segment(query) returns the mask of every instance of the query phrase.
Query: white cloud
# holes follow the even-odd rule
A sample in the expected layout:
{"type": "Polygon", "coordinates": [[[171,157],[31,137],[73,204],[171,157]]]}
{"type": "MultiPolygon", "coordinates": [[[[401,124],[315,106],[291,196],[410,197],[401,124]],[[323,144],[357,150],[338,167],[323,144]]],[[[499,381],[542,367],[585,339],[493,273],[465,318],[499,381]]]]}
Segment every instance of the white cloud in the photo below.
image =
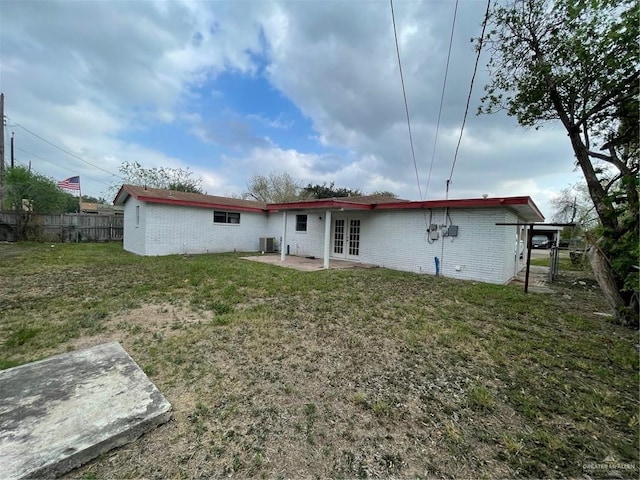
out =
{"type": "MultiPolygon", "coordinates": [[[[285,170],[305,183],[329,182],[366,191],[390,190],[405,198],[419,198],[410,148],[389,8],[386,2],[182,2],[3,2],[0,23],[0,88],[7,96],[8,117],[106,170],[116,174],[121,161],[138,161],[145,166],[190,167],[203,177],[206,190],[214,194],[243,191],[251,174],[285,170]],[[227,111],[205,112],[191,107],[213,100],[223,105],[227,97],[214,80],[224,72],[250,76],[263,75],[309,119],[314,129],[303,134],[317,139],[317,151],[304,151],[254,130],[252,122],[284,133],[299,126],[288,117],[259,107],[249,114],[227,111]],[[180,138],[193,137],[199,148],[211,154],[207,165],[181,154],[164,150],[162,139],[132,141],[133,135],[160,124],[180,138]]],[[[453,9],[451,2],[397,2],[395,10],[418,168],[423,192],[429,182],[428,198],[443,197],[462,119],[475,54],[468,38],[478,35],[483,6],[469,1],[459,12],[437,148],[431,175],[428,179],[453,9]]],[[[451,186],[451,196],[475,196],[485,192],[503,196],[521,193],[547,198],[571,174],[573,158],[566,136],[560,129],[524,130],[504,115],[475,117],[475,111],[486,74],[481,67],[451,186]]],[[[88,193],[99,194],[114,178],[46,146],[10,123],[22,148],[47,160],[34,159],[39,170],[58,178],[78,173],[84,176],[88,193]]]]}
{"type": "MultiPolygon", "coordinates": [[[[271,45],[268,77],[312,119],[322,145],[340,147],[355,153],[348,163],[330,173],[335,179],[362,180],[362,176],[350,174],[358,171],[365,158],[376,158],[377,162],[367,164],[392,187],[401,188],[400,195],[417,198],[419,194],[410,149],[390,15],[387,4],[353,2],[339,9],[334,4],[316,3],[301,9],[296,3],[279,10],[276,19],[266,23],[265,33],[271,45]]],[[[444,196],[445,181],[449,176],[458,139],[475,52],[467,39],[478,35],[482,11],[479,5],[468,4],[459,17],[436,153],[430,179],[429,175],[450,23],[453,6],[446,3],[412,2],[399,4],[396,8],[401,53],[409,103],[417,165],[423,191],[429,183],[429,198],[444,196]]],[[[572,155],[564,133],[558,129],[524,130],[516,127],[514,121],[503,115],[476,117],[475,113],[486,73],[480,70],[454,173],[451,193],[457,196],[492,189],[509,196],[514,185],[534,186],[529,180],[533,177],[571,171],[572,155]]]]}
{"type": "Polygon", "coordinates": [[[269,118],[262,114],[254,114],[256,113],[247,115],[247,120],[256,121],[269,127],[277,129],[282,129],[286,130],[291,128],[295,123],[291,120],[286,120],[281,112],[274,118],[269,118]]]}
{"type": "MultiPolygon", "coordinates": [[[[253,149],[246,157],[225,157],[226,171],[230,173],[239,169],[245,171],[263,174],[286,171],[303,186],[309,184],[335,183],[336,187],[342,187],[358,189],[366,193],[384,190],[397,192],[405,186],[400,182],[396,182],[378,173],[381,161],[373,156],[362,157],[347,164],[337,164],[337,168],[327,171],[323,171],[326,164],[335,163],[335,159],[325,155],[315,154],[304,154],[292,149],[286,150],[275,147],[253,149]]],[[[236,186],[232,191],[246,191],[246,184],[236,186]]]]}
{"type": "MultiPolygon", "coordinates": [[[[84,190],[97,195],[116,179],[45,144],[17,126],[15,121],[54,143],[109,172],[117,173],[122,160],[137,161],[147,167],[162,166],[186,167],[189,160],[175,158],[158,150],[124,140],[129,131],[143,131],[146,124],[157,122],[170,123],[175,120],[184,96],[194,84],[227,69],[245,72],[254,71],[250,52],[260,48],[257,24],[238,29],[239,23],[222,23],[220,30],[212,27],[219,21],[209,5],[196,2],[5,2],[0,23],[2,54],[0,61],[0,87],[6,95],[6,112],[10,118],[8,129],[15,130],[19,154],[27,163],[30,158],[38,171],[56,178],[72,174],[82,174],[84,190]]],[[[203,173],[209,179],[216,179],[215,173],[203,173]]],[[[212,186],[224,183],[210,180],[212,186]]]]}

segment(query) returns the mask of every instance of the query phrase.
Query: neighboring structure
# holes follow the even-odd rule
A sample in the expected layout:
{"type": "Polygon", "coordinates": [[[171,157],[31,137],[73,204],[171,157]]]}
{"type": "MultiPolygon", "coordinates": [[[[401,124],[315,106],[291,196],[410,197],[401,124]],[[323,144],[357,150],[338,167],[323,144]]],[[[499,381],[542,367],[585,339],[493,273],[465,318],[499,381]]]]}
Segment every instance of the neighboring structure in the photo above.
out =
{"type": "Polygon", "coordinates": [[[533,235],[543,235],[547,237],[549,241],[549,246],[560,246],[560,239],[561,233],[564,227],[560,226],[546,225],[534,225],[533,230],[534,228],[533,235]]]}
{"type": "Polygon", "coordinates": [[[170,254],[265,250],[270,243],[260,239],[272,238],[284,261],[286,254],[324,258],[325,268],[331,259],[344,259],[400,270],[496,283],[507,283],[525,265],[519,254],[521,241],[525,239],[524,226],[496,226],[496,223],[528,223],[545,220],[530,197],[517,197],[430,201],[411,201],[372,196],[337,198],[270,204],[252,201],[123,185],[113,204],[125,207],[124,249],[142,255],[165,255],[170,254]]]}
{"type": "Polygon", "coordinates": [[[87,214],[117,215],[123,215],[123,208],[120,206],[115,206],[106,204],[85,202],[80,202],[80,213],[87,214]]]}

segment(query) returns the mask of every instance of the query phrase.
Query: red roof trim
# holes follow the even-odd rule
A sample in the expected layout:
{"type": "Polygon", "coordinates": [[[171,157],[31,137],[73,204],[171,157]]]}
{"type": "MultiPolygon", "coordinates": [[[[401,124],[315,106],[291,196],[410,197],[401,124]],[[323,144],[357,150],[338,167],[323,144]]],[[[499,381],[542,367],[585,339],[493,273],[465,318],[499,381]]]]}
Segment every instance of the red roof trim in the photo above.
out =
{"type": "Polygon", "coordinates": [[[399,203],[391,203],[379,204],[375,206],[375,210],[392,209],[420,209],[449,208],[486,208],[505,207],[523,205],[530,207],[541,220],[545,218],[530,197],[525,196],[519,197],[499,197],[467,199],[440,200],[426,201],[419,201],[399,203]]]}
{"type": "Polygon", "coordinates": [[[212,210],[239,211],[265,213],[265,209],[255,207],[251,207],[232,205],[217,204],[198,202],[173,199],[165,199],[141,196],[136,198],[142,202],[162,204],[167,204],[181,206],[187,206],[211,209],[212,210]]]}
{"type": "Polygon", "coordinates": [[[389,202],[373,204],[359,204],[354,201],[326,200],[296,202],[292,202],[276,204],[268,204],[267,209],[272,212],[279,210],[328,209],[344,208],[346,210],[371,210],[416,209],[457,208],[487,208],[504,207],[524,205],[532,209],[535,214],[543,221],[544,217],[530,197],[526,196],[519,197],[501,197],[466,199],[438,200],[424,201],[409,201],[389,202]]]}
{"type": "Polygon", "coordinates": [[[114,200],[114,205],[124,205],[128,198],[132,197],[142,202],[151,203],[203,208],[214,210],[239,211],[263,213],[267,212],[265,204],[249,201],[240,201],[236,202],[235,199],[223,197],[217,197],[180,192],[172,192],[168,190],[156,189],[142,190],[142,187],[123,185],[120,189],[114,200]],[[206,201],[199,201],[200,197],[206,201]]]}
{"type": "Polygon", "coordinates": [[[190,200],[182,200],[175,198],[144,196],[136,196],[134,192],[128,189],[126,185],[122,185],[113,203],[117,205],[126,201],[127,196],[133,196],[143,202],[214,209],[234,211],[257,212],[261,213],[278,211],[319,209],[332,210],[340,209],[349,210],[389,210],[455,208],[479,208],[516,207],[521,206],[528,207],[530,211],[542,221],[544,217],[533,201],[529,196],[479,198],[471,199],[431,200],[419,201],[397,201],[374,203],[360,203],[357,199],[349,197],[267,204],[263,207],[232,205],[221,203],[201,202],[190,200]]]}
{"type": "Polygon", "coordinates": [[[490,207],[496,207],[508,205],[525,205],[529,203],[530,197],[494,197],[492,198],[461,199],[441,200],[436,200],[414,201],[402,203],[392,203],[380,204],[375,207],[378,209],[418,208],[467,208],[490,207]]]}

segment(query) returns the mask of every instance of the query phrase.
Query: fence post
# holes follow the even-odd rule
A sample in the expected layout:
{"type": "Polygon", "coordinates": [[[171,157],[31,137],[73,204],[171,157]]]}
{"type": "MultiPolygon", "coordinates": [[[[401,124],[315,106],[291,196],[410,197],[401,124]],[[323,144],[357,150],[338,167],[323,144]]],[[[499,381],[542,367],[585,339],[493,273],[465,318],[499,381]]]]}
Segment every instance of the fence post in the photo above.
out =
{"type": "Polygon", "coordinates": [[[555,245],[551,247],[550,256],[549,280],[551,282],[555,281],[558,275],[559,259],[559,248],[555,245]]]}

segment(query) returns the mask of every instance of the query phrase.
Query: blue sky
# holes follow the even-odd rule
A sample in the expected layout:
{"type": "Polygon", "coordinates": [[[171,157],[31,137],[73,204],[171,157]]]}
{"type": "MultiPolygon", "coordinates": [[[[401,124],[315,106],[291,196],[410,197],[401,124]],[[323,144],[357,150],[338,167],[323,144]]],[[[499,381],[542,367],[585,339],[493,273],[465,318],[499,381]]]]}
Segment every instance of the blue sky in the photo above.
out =
{"type": "MultiPolygon", "coordinates": [[[[438,141],[432,156],[454,2],[446,0],[395,0],[394,5],[418,168],[417,179],[411,154],[388,1],[341,1],[91,1],[6,0],[0,3],[0,88],[6,97],[6,139],[15,131],[17,161],[57,180],[80,174],[84,194],[107,196],[109,186],[117,185],[120,164],[135,160],[144,166],[188,168],[203,179],[204,190],[214,195],[243,195],[252,175],[286,171],[302,185],[325,182],[366,192],[389,190],[406,199],[443,198],[464,111],[475,54],[469,39],[479,35],[485,2],[460,0],[438,141]],[[82,162],[42,142],[22,126],[88,162],[82,162]]],[[[505,115],[475,116],[486,78],[486,53],[481,63],[450,191],[450,197],[530,195],[549,217],[549,201],[557,192],[578,180],[566,135],[557,126],[547,125],[540,130],[523,129],[505,115]]]]}
{"type": "Polygon", "coordinates": [[[268,146],[274,144],[303,151],[319,152],[323,149],[312,135],[312,124],[288,98],[272,87],[262,73],[248,75],[232,72],[226,72],[211,80],[191,92],[196,98],[187,102],[190,113],[205,119],[201,135],[195,135],[187,118],[171,123],[156,123],[126,133],[123,138],[131,142],[143,144],[176,157],[184,156],[200,163],[224,155],[230,155],[254,146],[268,146]]]}

